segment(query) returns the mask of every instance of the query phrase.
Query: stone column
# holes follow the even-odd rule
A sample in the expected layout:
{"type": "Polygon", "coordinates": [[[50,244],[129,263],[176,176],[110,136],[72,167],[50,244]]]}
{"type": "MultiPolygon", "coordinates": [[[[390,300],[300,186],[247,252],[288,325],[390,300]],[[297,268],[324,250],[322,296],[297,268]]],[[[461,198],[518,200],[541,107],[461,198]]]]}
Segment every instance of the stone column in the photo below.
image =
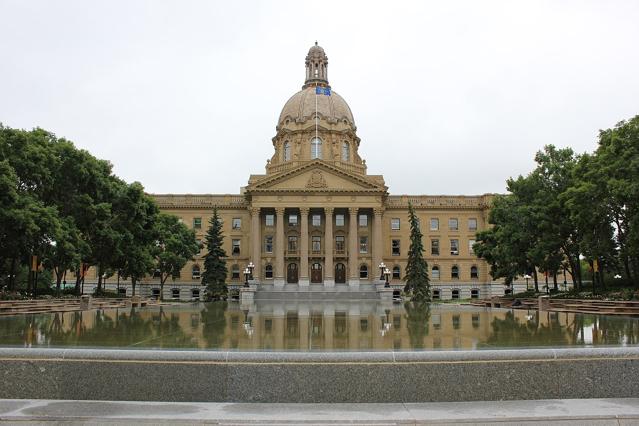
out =
{"type": "Polygon", "coordinates": [[[309,245],[308,241],[309,235],[308,226],[309,208],[303,206],[300,210],[301,227],[300,232],[300,269],[299,286],[309,286],[309,245]]]}
{"type": "Polygon", "coordinates": [[[380,279],[379,272],[379,265],[383,259],[383,248],[382,225],[382,219],[383,209],[379,208],[374,208],[373,227],[373,245],[372,249],[373,259],[373,264],[371,268],[371,273],[370,275],[372,279],[380,279]]]}
{"type": "Polygon", "coordinates": [[[256,208],[251,208],[250,212],[251,216],[251,228],[252,250],[252,257],[251,261],[254,263],[255,267],[253,273],[253,279],[257,282],[259,282],[260,276],[262,271],[261,256],[261,245],[260,208],[258,207],[256,208]]]}
{"type": "Polygon", "coordinates": [[[276,257],[276,264],[274,282],[275,287],[283,287],[285,282],[284,259],[284,207],[279,207],[275,209],[276,213],[276,239],[275,243],[276,257]]]}
{"type": "Polygon", "coordinates": [[[333,227],[334,221],[333,214],[334,210],[332,207],[324,208],[325,217],[324,248],[324,256],[325,262],[324,271],[324,287],[334,287],[335,283],[334,276],[334,271],[333,256],[334,246],[333,227]]]}
{"type": "Polygon", "coordinates": [[[349,267],[349,286],[355,287],[359,286],[359,281],[358,240],[358,224],[357,220],[358,208],[352,207],[347,210],[349,210],[349,218],[348,255],[349,259],[348,263],[349,267]]]}

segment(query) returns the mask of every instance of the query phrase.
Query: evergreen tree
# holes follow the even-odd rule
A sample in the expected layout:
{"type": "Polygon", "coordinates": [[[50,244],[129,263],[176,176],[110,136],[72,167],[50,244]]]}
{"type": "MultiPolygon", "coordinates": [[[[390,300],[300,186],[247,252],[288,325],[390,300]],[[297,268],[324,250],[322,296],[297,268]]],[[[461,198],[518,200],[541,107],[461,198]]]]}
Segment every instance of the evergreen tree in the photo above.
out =
{"type": "Polygon", "coordinates": [[[409,202],[409,219],[411,231],[410,236],[411,241],[409,249],[406,273],[404,279],[406,282],[404,291],[412,294],[412,300],[416,302],[425,302],[430,301],[430,288],[427,262],[423,256],[423,251],[422,234],[419,226],[419,222],[413,207],[409,202]]]}
{"type": "Polygon", "coordinates": [[[223,242],[222,227],[222,223],[217,212],[217,208],[214,208],[212,217],[209,222],[210,225],[205,240],[207,251],[204,262],[204,270],[202,276],[202,285],[206,285],[209,296],[215,299],[221,298],[227,294],[226,279],[227,275],[226,258],[227,256],[222,246],[223,242]]]}

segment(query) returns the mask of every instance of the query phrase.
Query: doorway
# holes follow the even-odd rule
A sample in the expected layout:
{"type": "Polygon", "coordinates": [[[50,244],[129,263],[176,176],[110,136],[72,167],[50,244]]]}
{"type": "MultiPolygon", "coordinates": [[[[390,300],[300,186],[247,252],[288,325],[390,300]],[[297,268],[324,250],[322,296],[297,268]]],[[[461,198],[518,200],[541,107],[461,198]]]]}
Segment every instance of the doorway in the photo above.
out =
{"type": "Polygon", "coordinates": [[[311,283],[321,283],[323,282],[322,277],[322,265],[319,263],[313,263],[311,267],[311,283]]]}
{"type": "Polygon", "coordinates": [[[344,264],[342,263],[337,263],[335,266],[335,283],[339,283],[343,284],[346,283],[346,275],[345,271],[346,269],[344,264]]]}
{"type": "Polygon", "coordinates": [[[298,283],[298,269],[297,264],[293,263],[289,263],[287,267],[287,283],[298,283]]]}

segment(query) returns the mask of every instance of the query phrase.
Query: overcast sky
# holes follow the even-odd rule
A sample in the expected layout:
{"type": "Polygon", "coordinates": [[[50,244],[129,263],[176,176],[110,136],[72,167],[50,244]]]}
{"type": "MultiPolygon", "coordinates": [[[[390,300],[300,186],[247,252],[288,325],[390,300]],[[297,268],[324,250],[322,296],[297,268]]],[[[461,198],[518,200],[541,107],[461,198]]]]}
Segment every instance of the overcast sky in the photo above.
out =
{"type": "Polygon", "coordinates": [[[534,153],[546,144],[571,147],[578,152],[594,150],[598,131],[639,113],[639,1],[440,1],[434,2],[268,1],[54,1],[0,0],[0,123],[17,128],[42,127],[111,162],[117,175],[128,181],[140,180],[150,193],[238,193],[251,173],[264,173],[265,160],[273,154],[272,138],[282,105],[304,84],[304,56],[316,39],[329,56],[329,84],[350,103],[361,140],[360,155],[367,161],[369,174],[383,174],[391,194],[478,194],[504,191],[506,179],[532,170],[534,153]]]}

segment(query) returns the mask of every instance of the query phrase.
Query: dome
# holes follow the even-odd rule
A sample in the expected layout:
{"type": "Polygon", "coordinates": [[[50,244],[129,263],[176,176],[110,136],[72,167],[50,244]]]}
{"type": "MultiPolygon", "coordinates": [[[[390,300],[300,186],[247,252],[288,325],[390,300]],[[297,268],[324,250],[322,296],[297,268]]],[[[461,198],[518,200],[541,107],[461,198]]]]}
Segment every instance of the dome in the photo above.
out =
{"type": "Polygon", "coordinates": [[[315,112],[317,107],[317,111],[321,118],[331,121],[336,120],[336,121],[347,120],[351,126],[355,126],[354,119],[350,108],[344,99],[337,93],[332,90],[330,95],[316,94],[316,88],[311,86],[303,89],[295,94],[287,101],[282,110],[277,123],[280,127],[287,118],[293,121],[305,121],[312,118],[315,112]]]}

